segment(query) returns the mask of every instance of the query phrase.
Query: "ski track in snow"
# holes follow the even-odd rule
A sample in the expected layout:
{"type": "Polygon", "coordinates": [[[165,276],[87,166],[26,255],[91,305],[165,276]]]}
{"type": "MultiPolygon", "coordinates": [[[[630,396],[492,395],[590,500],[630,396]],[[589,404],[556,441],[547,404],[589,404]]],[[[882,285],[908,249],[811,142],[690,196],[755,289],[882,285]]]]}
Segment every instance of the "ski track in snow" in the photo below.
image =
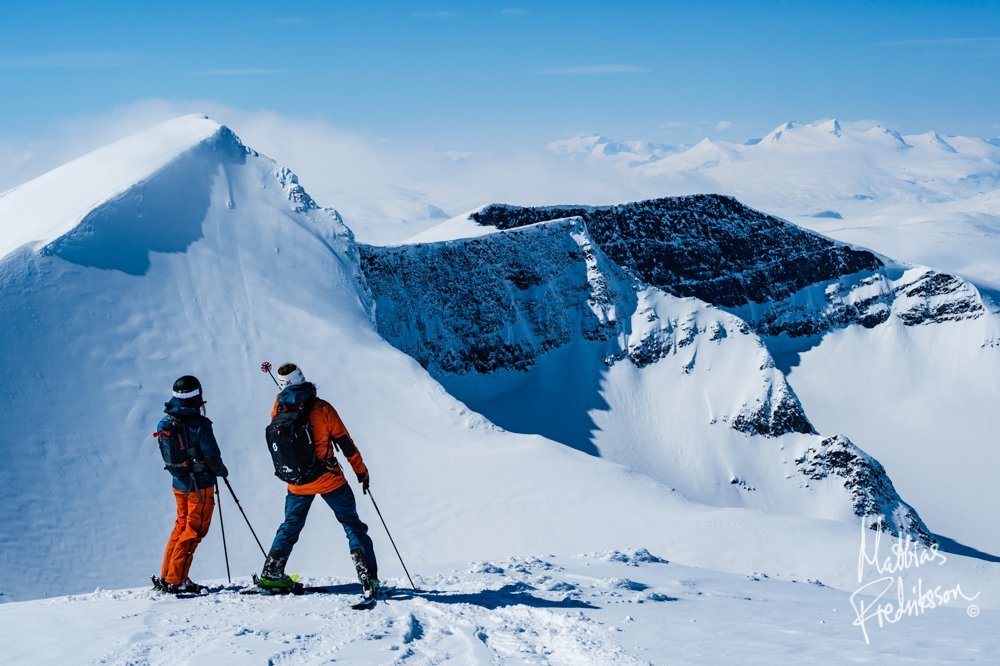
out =
{"type": "Polygon", "coordinates": [[[718,573],[669,563],[640,550],[571,557],[510,558],[418,578],[419,593],[401,587],[370,611],[350,610],[359,586],[334,579],[309,580],[310,584],[340,585],[344,592],[280,597],[240,596],[237,586],[198,598],[176,599],[147,590],[98,591],[91,594],[0,606],[0,639],[8,652],[4,663],[181,664],[321,664],[334,662],[376,664],[557,664],[762,663],[789,660],[814,663],[875,662],[892,658],[893,663],[939,663],[996,658],[1000,653],[1000,612],[988,609],[973,619],[961,605],[933,610],[882,629],[870,625],[871,644],[866,645],[854,619],[847,593],[817,583],[718,573]],[[61,640],[38,642],[39,631],[59,623],[61,640]]]}

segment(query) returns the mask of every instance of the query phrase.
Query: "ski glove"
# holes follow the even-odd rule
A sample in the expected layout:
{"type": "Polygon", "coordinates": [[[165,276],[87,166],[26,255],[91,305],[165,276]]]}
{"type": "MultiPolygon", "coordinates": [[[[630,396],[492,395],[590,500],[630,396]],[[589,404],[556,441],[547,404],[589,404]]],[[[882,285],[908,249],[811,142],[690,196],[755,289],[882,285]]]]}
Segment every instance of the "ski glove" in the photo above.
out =
{"type": "Polygon", "coordinates": [[[363,494],[367,494],[369,488],[370,478],[367,469],[365,472],[357,474],[358,482],[362,484],[363,494]]]}
{"type": "Polygon", "coordinates": [[[220,458],[210,458],[205,462],[215,475],[224,478],[224,479],[228,477],[228,470],[220,458]]]}

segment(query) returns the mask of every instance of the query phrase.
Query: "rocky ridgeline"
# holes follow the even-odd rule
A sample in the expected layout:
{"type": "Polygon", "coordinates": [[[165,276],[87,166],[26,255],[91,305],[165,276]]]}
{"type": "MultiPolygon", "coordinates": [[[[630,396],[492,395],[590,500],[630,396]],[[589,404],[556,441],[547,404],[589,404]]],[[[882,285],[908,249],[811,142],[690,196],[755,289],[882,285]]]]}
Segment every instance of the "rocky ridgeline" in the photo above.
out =
{"type": "Polygon", "coordinates": [[[763,336],[787,335],[793,338],[820,335],[834,328],[857,324],[871,329],[895,317],[904,325],[913,326],[976,318],[987,313],[981,296],[971,284],[953,276],[922,267],[892,269],[899,276],[893,279],[888,271],[844,276],[838,280],[810,286],[789,298],[764,304],[748,304],[731,311],[746,319],[756,332],[763,336]]]}
{"type": "Polygon", "coordinates": [[[783,299],[810,285],[854,273],[882,269],[882,263],[871,252],[854,249],[745,206],[732,197],[717,195],[694,195],[591,208],[559,207],[529,208],[493,205],[471,215],[478,224],[510,229],[567,216],[581,216],[597,244],[612,261],[633,271],[641,280],[675,295],[693,297],[724,307],[736,307],[751,302],[765,302],[783,299]]]}
{"type": "Polygon", "coordinates": [[[907,534],[926,545],[931,545],[936,541],[915,510],[901,500],[882,464],[865,453],[846,438],[839,435],[824,439],[815,447],[811,447],[795,462],[799,472],[809,480],[820,480],[835,476],[843,478],[845,487],[851,495],[856,515],[863,518],[873,518],[882,517],[882,523],[874,522],[870,527],[896,534],[907,534]]]}
{"type": "Polygon", "coordinates": [[[873,328],[895,315],[907,326],[978,317],[985,312],[981,298],[972,285],[956,277],[923,268],[907,270],[887,266],[871,252],[855,249],[752,209],[730,197],[718,195],[692,195],[601,207],[548,207],[530,208],[502,205],[489,205],[471,216],[477,223],[508,230],[571,215],[583,218],[592,237],[610,259],[645,282],[680,296],[693,296],[729,310],[748,321],[758,334],[766,336],[785,334],[795,337],[819,335],[833,328],[855,324],[873,328]]]}

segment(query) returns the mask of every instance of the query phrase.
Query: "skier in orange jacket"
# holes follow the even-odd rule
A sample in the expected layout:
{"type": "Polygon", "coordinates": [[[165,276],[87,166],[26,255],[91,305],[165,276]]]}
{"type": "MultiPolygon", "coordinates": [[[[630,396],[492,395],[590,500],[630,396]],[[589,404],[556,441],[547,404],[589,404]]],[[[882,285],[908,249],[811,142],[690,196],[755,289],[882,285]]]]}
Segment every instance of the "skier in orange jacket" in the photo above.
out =
{"type": "MultiPolygon", "coordinates": [[[[288,483],[285,504],[285,520],[278,529],[259,580],[261,588],[276,590],[293,588],[295,583],[283,571],[303,527],[313,500],[318,494],[328,504],[345,530],[351,555],[366,597],[377,596],[379,587],[376,557],[367,526],[358,515],[355,497],[334,454],[334,446],[342,451],[366,493],[369,486],[369,473],[361,455],[338,414],[331,404],[317,397],[316,385],[306,381],[302,370],[293,364],[287,363],[278,368],[278,383],[282,389],[275,401],[271,414],[273,426],[278,415],[293,417],[296,411],[306,410],[315,459],[299,483],[288,483]]],[[[285,478],[278,472],[296,463],[280,463],[279,445],[276,438],[272,444],[277,476],[285,478]]]]}

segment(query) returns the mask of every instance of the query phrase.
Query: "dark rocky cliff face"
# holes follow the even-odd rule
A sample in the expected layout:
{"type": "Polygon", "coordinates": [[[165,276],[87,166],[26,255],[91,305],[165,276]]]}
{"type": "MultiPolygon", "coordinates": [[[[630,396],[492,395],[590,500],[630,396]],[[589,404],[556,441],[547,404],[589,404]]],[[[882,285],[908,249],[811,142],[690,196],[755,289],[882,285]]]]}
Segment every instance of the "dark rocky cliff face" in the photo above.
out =
{"type": "MultiPolygon", "coordinates": [[[[597,345],[607,366],[626,360],[640,369],[682,352],[699,341],[722,345],[730,337],[755,337],[744,321],[716,310],[716,318],[703,331],[691,320],[674,314],[662,318],[651,306],[637,312],[644,331],[633,331],[638,292],[648,288],[610,260],[596,247],[582,218],[571,218],[484,237],[422,245],[380,248],[361,245],[362,266],[376,305],[376,323],[380,333],[436,376],[530,370],[539,356],[576,340],[597,345]]],[[[815,432],[783,376],[769,377],[774,364],[758,339],[756,349],[761,375],[760,392],[727,421],[732,428],[748,434],[776,437],[793,432],[810,434],[815,432]]],[[[696,353],[683,371],[690,374],[695,364],[696,353]]]]}
{"type": "Polygon", "coordinates": [[[839,276],[882,268],[882,263],[870,252],[852,249],[774,217],[755,211],[730,197],[718,195],[696,195],[652,200],[605,207],[563,207],[525,208],[501,205],[489,206],[471,216],[479,224],[509,229],[569,216],[582,217],[595,241],[616,264],[631,270],[645,282],[680,296],[692,296],[720,306],[735,307],[751,302],[780,300],[811,284],[831,280],[839,276]]]}
{"type": "Polygon", "coordinates": [[[481,238],[441,244],[378,248],[360,245],[362,266],[376,302],[376,320],[380,333],[431,371],[461,374],[470,372],[487,373],[502,369],[526,370],[539,355],[569,342],[574,335],[589,341],[606,340],[617,332],[613,312],[616,303],[635,302],[632,292],[610,286],[596,267],[597,259],[577,219],[528,233],[496,234],[481,238]],[[609,315],[597,316],[604,308],[609,315]]]}

